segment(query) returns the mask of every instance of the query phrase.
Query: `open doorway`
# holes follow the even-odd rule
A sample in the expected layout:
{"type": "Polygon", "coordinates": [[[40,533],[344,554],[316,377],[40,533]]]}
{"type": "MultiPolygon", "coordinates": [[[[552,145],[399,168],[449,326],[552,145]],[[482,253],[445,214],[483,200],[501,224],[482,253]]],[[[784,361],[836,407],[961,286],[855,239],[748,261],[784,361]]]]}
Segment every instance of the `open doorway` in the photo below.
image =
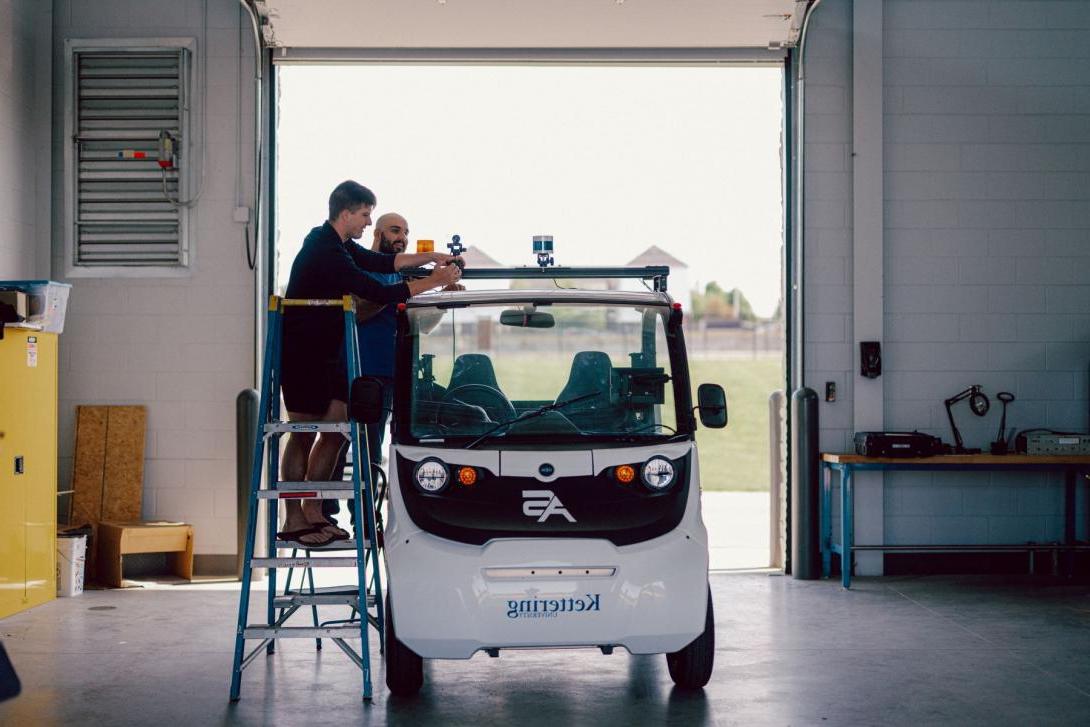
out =
{"type": "MultiPolygon", "coordinates": [[[[713,570],[769,566],[770,471],[769,394],[782,386],[785,343],[781,284],[783,67],[711,65],[285,65],[279,67],[277,154],[278,285],[282,290],[306,232],[323,221],[328,192],[343,179],[354,178],[377,192],[377,213],[396,211],[409,220],[410,240],[433,239],[438,250],[456,233],[470,250],[470,264],[531,265],[531,236],[553,235],[557,265],[671,265],[670,293],[684,307],[693,381],[722,383],[730,401],[730,424],[724,431],[699,430],[698,444],[713,570]]],[[[370,229],[360,243],[371,245],[370,229]]]]}

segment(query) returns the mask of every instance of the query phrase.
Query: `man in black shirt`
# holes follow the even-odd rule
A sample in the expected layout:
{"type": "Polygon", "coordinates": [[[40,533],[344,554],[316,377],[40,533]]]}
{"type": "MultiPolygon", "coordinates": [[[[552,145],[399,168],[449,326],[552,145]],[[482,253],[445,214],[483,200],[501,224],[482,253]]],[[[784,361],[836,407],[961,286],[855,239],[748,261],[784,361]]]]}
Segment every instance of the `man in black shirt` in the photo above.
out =
{"type": "MultiPolygon", "coordinates": [[[[286,297],[290,299],[333,299],[352,294],[376,303],[397,303],[425,291],[453,284],[460,278],[460,268],[452,262],[453,256],[441,253],[385,254],[369,250],[354,242],[370,224],[376,198],[370,190],[350,180],[338,185],[329,198],[329,220],[309,233],[292,266],[286,297]],[[383,286],[366,272],[392,273],[400,269],[433,262],[437,265],[427,278],[383,286]]],[[[290,307],[284,315],[281,368],[281,386],[290,421],[347,421],[348,382],[344,361],[344,312],[333,307],[290,307]]],[[[315,437],[313,433],[291,433],[282,458],[281,477],[283,481],[329,481],[345,439],[340,433],[331,432],[315,437]]],[[[320,500],[287,500],[285,523],[277,538],[296,542],[305,547],[318,547],[349,536],[347,532],[329,523],[322,513],[320,500]]]]}

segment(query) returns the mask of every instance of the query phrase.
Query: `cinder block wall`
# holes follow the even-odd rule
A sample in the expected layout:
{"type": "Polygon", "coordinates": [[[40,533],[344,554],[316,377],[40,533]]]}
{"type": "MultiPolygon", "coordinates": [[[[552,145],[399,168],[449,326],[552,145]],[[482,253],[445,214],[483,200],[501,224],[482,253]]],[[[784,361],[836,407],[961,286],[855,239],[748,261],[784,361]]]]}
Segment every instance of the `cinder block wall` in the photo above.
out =
{"type": "MultiPolygon", "coordinates": [[[[982,384],[994,403],[986,418],[972,417],[963,401],[954,412],[968,446],[985,447],[995,437],[999,420],[998,391],[1011,391],[1019,398],[1009,410],[1008,427],[1087,431],[1087,372],[1090,361],[1090,53],[1083,39],[1090,26],[1090,3],[1004,0],[958,2],[884,1],[884,425],[889,430],[920,429],[952,441],[942,401],[971,384],[982,384]]],[[[851,270],[850,97],[845,108],[838,102],[851,90],[851,3],[844,0],[825,0],[815,15],[808,58],[807,174],[807,382],[818,389],[826,380],[847,381],[841,402],[822,405],[822,449],[850,448],[853,332],[851,286],[839,284],[840,270],[851,270]]],[[[1057,479],[1035,474],[935,474],[888,474],[885,479],[885,539],[891,543],[1018,542],[1062,539],[1062,492],[1057,479]]],[[[1087,536],[1080,514],[1080,537],[1087,536]]]]}
{"type": "Polygon", "coordinates": [[[850,370],[852,366],[852,293],[851,286],[852,244],[851,213],[852,177],[851,154],[851,93],[852,87],[851,2],[846,0],[824,0],[812,18],[806,48],[805,71],[806,140],[804,160],[805,208],[804,212],[805,238],[804,268],[805,284],[805,382],[823,395],[825,381],[836,382],[838,402],[819,405],[821,451],[844,451],[852,436],[852,395],[850,370]]]}
{"type": "Polygon", "coordinates": [[[50,69],[51,5],[31,0],[0,0],[0,280],[46,278],[50,271],[49,249],[50,121],[50,69]]]}
{"type": "MultiPolygon", "coordinates": [[[[54,184],[54,276],[63,275],[63,170],[64,42],[70,38],[193,37],[197,39],[194,92],[200,92],[200,55],[207,54],[207,150],[204,189],[191,217],[191,273],[185,278],[74,278],[67,329],[62,340],[60,403],[60,484],[70,482],[76,405],[89,403],[144,404],[149,408],[149,426],[145,462],[144,517],[185,520],[195,525],[197,554],[232,554],[235,548],[234,398],[241,389],[252,386],[254,277],[247,267],[242,228],[231,216],[236,203],[236,156],[240,130],[244,199],[252,199],[253,40],[248,25],[240,29],[241,9],[236,0],[199,2],[55,0],[54,7],[54,184]]],[[[200,119],[193,118],[194,151],[201,150],[200,119]]]]}

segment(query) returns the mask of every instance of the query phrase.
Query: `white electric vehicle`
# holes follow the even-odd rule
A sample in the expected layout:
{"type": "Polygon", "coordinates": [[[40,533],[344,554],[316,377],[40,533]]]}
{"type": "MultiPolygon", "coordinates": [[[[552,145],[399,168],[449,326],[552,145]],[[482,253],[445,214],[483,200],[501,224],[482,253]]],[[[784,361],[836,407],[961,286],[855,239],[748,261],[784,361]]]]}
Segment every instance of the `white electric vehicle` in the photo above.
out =
{"type": "Polygon", "coordinates": [[[714,653],[713,610],[709,592],[707,535],[701,516],[695,411],[705,427],[726,426],[726,398],[720,385],[703,384],[693,404],[679,306],[665,293],[667,268],[515,268],[489,272],[488,278],[521,277],[516,289],[441,293],[417,297],[399,307],[395,391],[388,464],[390,485],[384,549],[388,574],[385,643],[387,685],[395,695],[412,695],[423,685],[422,659],[467,659],[480,650],[494,656],[507,649],[593,647],[607,654],[619,646],[634,654],[665,654],[671,678],[682,688],[701,688],[710,679],[714,653]],[[553,280],[597,277],[653,279],[653,291],[562,289],[553,280]]]}

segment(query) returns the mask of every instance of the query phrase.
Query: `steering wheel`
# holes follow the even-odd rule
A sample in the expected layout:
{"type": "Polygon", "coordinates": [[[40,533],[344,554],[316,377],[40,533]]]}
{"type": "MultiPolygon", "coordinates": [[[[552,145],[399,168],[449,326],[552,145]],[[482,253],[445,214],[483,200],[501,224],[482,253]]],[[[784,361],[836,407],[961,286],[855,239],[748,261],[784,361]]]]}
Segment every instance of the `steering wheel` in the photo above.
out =
{"type": "Polygon", "coordinates": [[[483,384],[471,383],[457,386],[446,391],[441,400],[441,405],[458,402],[472,406],[478,406],[486,412],[488,418],[496,422],[503,421],[516,417],[517,413],[513,405],[503,392],[496,388],[483,384]]]}

